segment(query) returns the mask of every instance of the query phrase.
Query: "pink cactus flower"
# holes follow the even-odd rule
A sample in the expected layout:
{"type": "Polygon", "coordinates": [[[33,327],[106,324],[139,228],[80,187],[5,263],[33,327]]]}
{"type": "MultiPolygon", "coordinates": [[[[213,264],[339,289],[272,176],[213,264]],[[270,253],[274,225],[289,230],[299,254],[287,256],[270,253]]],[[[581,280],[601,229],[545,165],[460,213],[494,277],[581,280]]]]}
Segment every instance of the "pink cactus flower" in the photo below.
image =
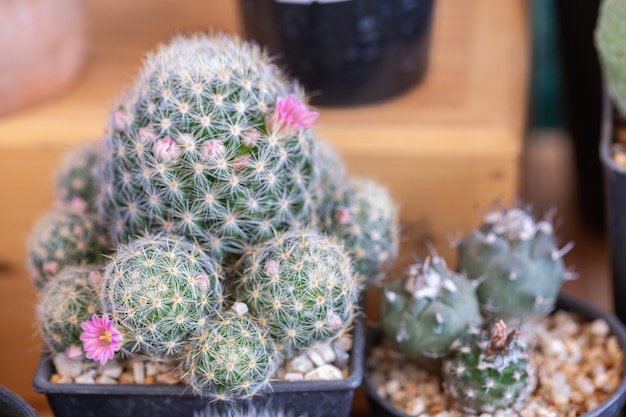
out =
{"type": "Polygon", "coordinates": [[[250,148],[254,148],[257,144],[260,138],[260,132],[256,129],[253,128],[245,131],[242,136],[242,142],[246,147],[250,148]]]}
{"type": "Polygon", "coordinates": [[[77,344],[70,344],[65,350],[65,355],[70,359],[75,361],[80,360],[83,358],[84,352],[81,346],[77,344]]]}
{"type": "Polygon", "coordinates": [[[271,276],[273,276],[277,274],[279,269],[279,265],[277,261],[273,260],[270,260],[265,263],[264,269],[265,273],[271,276]]]}
{"type": "Polygon", "coordinates": [[[351,223],[352,221],[352,216],[349,209],[344,207],[340,207],[335,210],[334,214],[334,218],[337,223],[341,225],[346,225],[351,223]]]}
{"type": "Polygon", "coordinates": [[[291,94],[285,98],[279,97],[276,102],[276,106],[274,112],[268,122],[270,128],[274,133],[278,132],[290,135],[295,133],[298,129],[310,127],[316,124],[319,113],[315,111],[311,111],[308,107],[297,99],[295,95],[291,94]]]}
{"type": "Polygon", "coordinates": [[[164,138],[156,141],[153,147],[154,154],[160,159],[164,161],[170,161],[178,158],[182,152],[178,145],[174,142],[169,135],[164,138]]]}
{"type": "Polygon", "coordinates": [[[118,131],[125,131],[129,127],[130,123],[130,116],[125,111],[121,110],[117,110],[112,113],[111,120],[113,128],[118,131]]]}
{"type": "Polygon", "coordinates": [[[203,291],[205,291],[209,288],[210,280],[208,276],[204,274],[202,274],[195,277],[194,280],[195,285],[203,291]]]}
{"type": "Polygon", "coordinates": [[[88,205],[86,201],[83,199],[76,196],[72,198],[71,204],[71,208],[74,213],[82,213],[82,214],[86,213],[88,209],[88,205]]]}
{"type": "Polygon", "coordinates": [[[98,288],[102,282],[102,277],[99,271],[97,270],[92,270],[89,274],[87,280],[88,283],[91,287],[98,288]]]}
{"type": "Polygon", "coordinates": [[[42,268],[44,273],[49,276],[56,275],[60,270],[60,266],[58,262],[52,261],[53,262],[48,262],[44,263],[42,268]]]}
{"type": "Polygon", "coordinates": [[[148,144],[152,142],[156,139],[156,134],[154,130],[150,127],[144,127],[139,129],[138,134],[138,138],[140,143],[145,144],[143,145],[148,144]]]}
{"type": "Polygon", "coordinates": [[[344,323],[340,316],[335,313],[331,313],[327,318],[326,322],[326,326],[331,330],[335,330],[339,329],[343,327],[344,323]]]}
{"type": "Polygon", "coordinates": [[[106,313],[100,319],[95,313],[91,319],[85,321],[80,325],[84,332],[80,335],[80,339],[83,343],[87,358],[98,361],[103,365],[109,360],[114,357],[114,353],[120,350],[121,346],[120,344],[122,337],[121,333],[114,328],[106,313]]]}
{"type": "Polygon", "coordinates": [[[221,140],[211,140],[204,142],[201,146],[201,151],[205,156],[213,158],[219,158],[224,156],[225,152],[225,146],[221,140]]]}

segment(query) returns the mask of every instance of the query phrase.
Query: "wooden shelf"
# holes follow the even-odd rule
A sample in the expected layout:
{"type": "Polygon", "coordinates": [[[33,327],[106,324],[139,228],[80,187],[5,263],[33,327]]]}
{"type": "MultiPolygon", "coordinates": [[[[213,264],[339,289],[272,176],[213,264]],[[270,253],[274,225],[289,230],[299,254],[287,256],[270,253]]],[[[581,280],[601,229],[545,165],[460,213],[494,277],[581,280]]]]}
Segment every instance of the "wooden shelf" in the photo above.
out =
{"type": "MultiPolygon", "coordinates": [[[[480,218],[475,206],[486,207],[496,198],[510,201],[518,191],[520,158],[526,113],[529,55],[526,1],[474,0],[437,0],[429,72],[423,84],[401,96],[380,104],[348,108],[322,108],[318,132],[331,141],[342,154],[352,174],[372,177],[388,186],[401,208],[401,217],[406,226],[402,253],[405,258],[413,252],[423,253],[426,239],[436,245],[444,256],[452,256],[446,244],[446,234],[467,230],[480,218]]],[[[30,388],[40,344],[34,329],[35,296],[26,271],[24,241],[34,221],[51,203],[52,173],[63,152],[80,141],[98,138],[103,134],[109,105],[126,85],[130,84],[144,53],[174,34],[208,29],[241,33],[237,1],[152,0],[89,0],[90,34],[87,67],[71,90],[49,102],[0,119],[0,182],[3,237],[0,241],[0,326],[3,342],[0,346],[0,383],[16,391],[48,416],[45,400],[30,388]]],[[[359,396],[355,404],[355,415],[367,415],[365,402],[359,396]]]]}

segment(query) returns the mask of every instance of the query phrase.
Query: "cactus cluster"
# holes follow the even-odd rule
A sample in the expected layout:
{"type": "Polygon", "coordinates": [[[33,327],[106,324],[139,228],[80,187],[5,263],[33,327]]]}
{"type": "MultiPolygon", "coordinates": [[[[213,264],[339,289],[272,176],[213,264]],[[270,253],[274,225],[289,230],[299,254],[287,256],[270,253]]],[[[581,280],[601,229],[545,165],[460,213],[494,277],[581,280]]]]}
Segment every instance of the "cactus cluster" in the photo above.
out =
{"type": "Polygon", "coordinates": [[[607,88],[621,114],[626,116],[626,82],[625,78],[626,70],[626,26],[623,24],[626,19],[626,1],[622,0],[604,0],[600,4],[595,33],[595,42],[603,74],[603,78],[607,85],[607,88]]]}

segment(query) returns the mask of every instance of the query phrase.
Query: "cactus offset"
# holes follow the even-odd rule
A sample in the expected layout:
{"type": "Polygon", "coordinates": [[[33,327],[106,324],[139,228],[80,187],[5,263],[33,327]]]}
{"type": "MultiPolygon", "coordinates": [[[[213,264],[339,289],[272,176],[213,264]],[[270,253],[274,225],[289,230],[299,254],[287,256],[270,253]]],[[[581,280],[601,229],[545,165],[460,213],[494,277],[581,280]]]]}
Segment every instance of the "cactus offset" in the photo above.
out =
{"type": "Polygon", "coordinates": [[[336,241],[315,231],[287,232],[264,244],[256,250],[244,256],[238,270],[238,276],[234,283],[235,295],[249,306],[251,312],[269,327],[269,335],[286,348],[307,348],[315,342],[326,340],[339,334],[349,326],[355,313],[357,298],[360,285],[352,269],[349,258],[336,241]]]}
{"type": "Polygon", "coordinates": [[[47,348],[54,352],[64,352],[72,345],[83,346],[79,338],[82,332],[80,324],[95,314],[101,314],[98,290],[100,276],[97,269],[88,267],[67,266],[60,271],[58,275],[44,286],[40,293],[37,311],[37,317],[41,334],[47,348]]]}
{"type": "Polygon", "coordinates": [[[122,242],[148,230],[155,232],[165,231],[192,238],[217,257],[241,254],[248,248],[273,236],[274,231],[285,230],[299,224],[308,224],[313,220],[316,207],[314,191],[318,181],[314,167],[316,155],[310,127],[318,115],[305,107],[303,94],[289,82],[259,47],[225,35],[209,37],[199,35],[191,38],[177,38],[147,58],[135,87],[112,114],[103,167],[104,190],[99,209],[113,234],[122,242]]]}
{"type": "Polygon", "coordinates": [[[448,269],[443,258],[435,256],[410,266],[404,280],[396,281],[385,287],[381,307],[381,327],[385,335],[397,349],[429,370],[435,370],[436,365],[441,364],[436,360],[446,354],[454,341],[482,322],[474,285],[464,275],[458,274],[448,269]]]}
{"type": "Polygon", "coordinates": [[[256,319],[229,311],[220,314],[208,321],[192,338],[184,365],[185,370],[189,377],[189,384],[199,393],[227,400],[237,397],[244,398],[252,395],[267,385],[278,367],[278,351],[273,341],[266,337],[267,330],[261,327],[256,319]]]}
{"type": "Polygon", "coordinates": [[[452,357],[446,360],[443,367],[444,387],[459,408],[470,414],[492,413],[499,409],[518,408],[526,401],[536,386],[536,377],[529,350],[517,341],[518,331],[507,332],[507,326],[503,321],[499,321],[489,330],[476,330],[454,344],[452,357]]]}
{"type": "Polygon", "coordinates": [[[102,297],[104,311],[113,317],[112,321],[130,343],[130,350],[157,357],[180,354],[191,335],[205,324],[220,308],[223,300],[222,273],[220,265],[193,244],[183,239],[159,236],[153,238],[145,237],[131,242],[129,246],[122,245],[107,266],[103,276],[104,282],[102,297]]]}
{"type": "Polygon", "coordinates": [[[553,227],[549,220],[535,221],[527,211],[517,207],[511,207],[487,214],[481,227],[472,234],[462,239],[458,245],[459,261],[459,269],[467,274],[469,278],[478,280],[477,294],[482,307],[485,311],[507,318],[519,318],[543,315],[549,313],[554,307],[562,282],[573,274],[566,270],[562,257],[572,246],[567,244],[561,251],[557,247],[553,227]]]}
{"type": "Polygon", "coordinates": [[[325,219],[325,231],[341,240],[352,258],[355,270],[371,282],[379,278],[384,264],[395,257],[398,251],[398,217],[396,208],[387,190],[380,185],[370,180],[359,178],[351,178],[344,187],[337,191],[329,213],[325,219]]]}
{"type": "Polygon", "coordinates": [[[104,262],[104,255],[110,252],[108,239],[96,216],[65,210],[50,210],[35,223],[28,239],[28,261],[30,273],[36,287],[41,288],[66,265],[74,265],[98,264],[104,262]]]}
{"type": "Polygon", "coordinates": [[[64,156],[62,161],[56,174],[55,197],[59,203],[63,206],[83,204],[85,212],[92,213],[96,213],[96,202],[100,188],[96,175],[97,165],[101,147],[101,141],[95,142],[87,142],[69,150],[64,156]]]}
{"type": "Polygon", "coordinates": [[[626,19],[626,1],[622,0],[604,0],[600,4],[595,33],[595,42],[603,74],[603,78],[607,84],[607,88],[621,114],[626,116],[626,82],[625,78],[626,70],[626,25],[623,24],[626,19]]]}

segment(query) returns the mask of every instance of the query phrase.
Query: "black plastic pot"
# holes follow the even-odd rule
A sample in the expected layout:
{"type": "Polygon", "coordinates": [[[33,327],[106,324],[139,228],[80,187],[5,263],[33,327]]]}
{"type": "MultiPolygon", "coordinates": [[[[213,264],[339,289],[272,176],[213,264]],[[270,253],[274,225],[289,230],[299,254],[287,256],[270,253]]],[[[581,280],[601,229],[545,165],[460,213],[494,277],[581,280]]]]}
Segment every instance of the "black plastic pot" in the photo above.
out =
{"type": "Polygon", "coordinates": [[[371,103],[394,96],[419,83],[427,70],[434,0],[358,0],[346,1],[268,0],[240,0],[241,9],[246,35],[265,47],[278,59],[278,63],[303,84],[315,104],[340,105],[371,103]]]}
{"type": "MultiPolygon", "coordinates": [[[[594,306],[579,299],[569,296],[560,294],[557,304],[557,309],[574,312],[578,314],[589,321],[602,318],[608,322],[612,334],[616,335],[620,346],[623,351],[626,351],[626,329],[622,323],[612,314],[603,311],[594,306]]],[[[626,401],[626,376],[616,391],[616,392],[597,408],[582,415],[581,417],[616,417],[620,415],[626,401]]],[[[371,408],[375,416],[380,417],[411,417],[396,408],[389,402],[378,395],[373,387],[365,376],[363,383],[371,408]]],[[[377,329],[372,329],[372,331],[368,331],[366,353],[372,345],[374,346],[381,342],[382,338],[380,331],[377,329]]]]}
{"type": "Polygon", "coordinates": [[[0,386],[0,417],[38,417],[38,414],[32,406],[15,393],[5,387],[0,386]]]}
{"type": "Polygon", "coordinates": [[[35,390],[45,394],[56,417],[135,417],[140,416],[163,417],[191,417],[210,408],[213,415],[219,415],[234,407],[253,407],[257,410],[282,410],[285,414],[297,416],[305,414],[309,417],[324,416],[349,416],[354,392],[361,385],[365,342],[363,316],[355,322],[349,377],[345,379],[332,381],[313,381],[275,382],[271,384],[271,389],[251,399],[228,403],[220,402],[212,403],[193,394],[187,385],[105,385],[61,384],[49,382],[52,371],[52,363],[48,354],[42,355],[33,383],[35,390]]]}
{"type": "Polygon", "coordinates": [[[607,217],[606,215],[607,227],[606,233],[609,246],[609,257],[613,288],[614,306],[617,317],[626,323],[626,283],[626,234],[626,170],[614,162],[612,158],[612,151],[615,121],[615,114],[610,98],[606,94],[603,103],[601,136],[599,152],[604,171],[606,203],[607,217]]]}

